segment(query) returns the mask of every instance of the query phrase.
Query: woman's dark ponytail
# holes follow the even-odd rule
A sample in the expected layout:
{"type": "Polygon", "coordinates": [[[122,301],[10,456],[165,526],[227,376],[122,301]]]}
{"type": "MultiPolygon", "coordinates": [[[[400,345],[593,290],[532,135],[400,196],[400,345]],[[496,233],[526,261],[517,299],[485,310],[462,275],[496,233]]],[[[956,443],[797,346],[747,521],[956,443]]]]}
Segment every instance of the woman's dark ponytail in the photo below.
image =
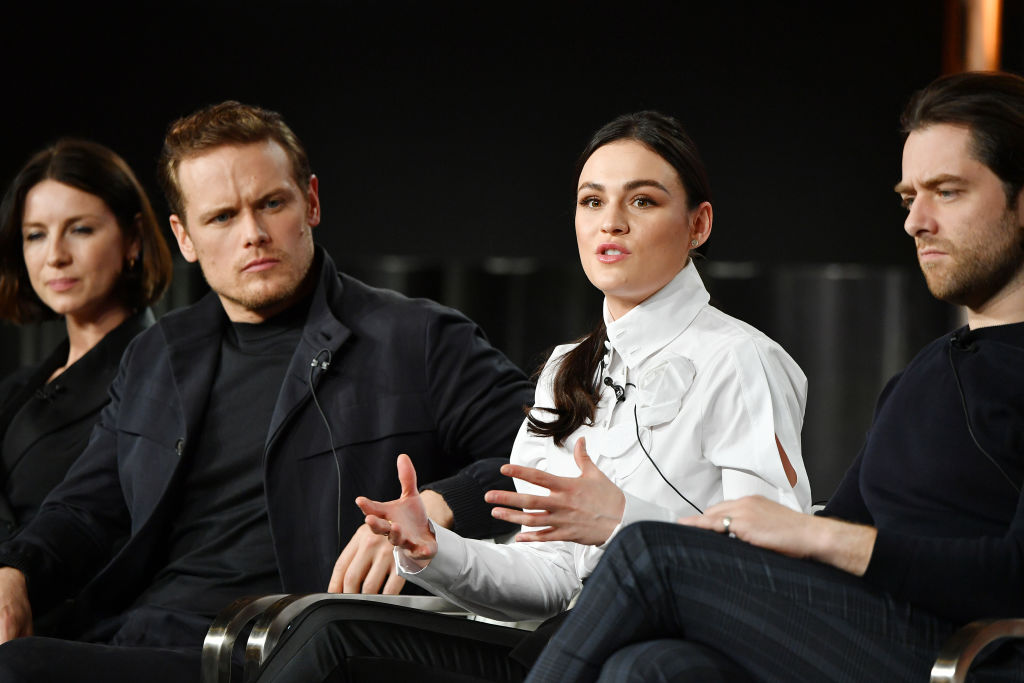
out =
{"type": "Polygon", "coordinates": [[[527,414],[528,430],[531,434],[543,437],[551,437],[559,447],[563,446],[566,439],[581,426],[592,423],[600,396],[599,370],[605,351],[606,328],[603,320],[596,329],[580,341],[577,346],[562,358],[553,382],[554,408],[536,408],[556,415],[554,420],[548,421],[539,420],[531,413],[527,414]]]}

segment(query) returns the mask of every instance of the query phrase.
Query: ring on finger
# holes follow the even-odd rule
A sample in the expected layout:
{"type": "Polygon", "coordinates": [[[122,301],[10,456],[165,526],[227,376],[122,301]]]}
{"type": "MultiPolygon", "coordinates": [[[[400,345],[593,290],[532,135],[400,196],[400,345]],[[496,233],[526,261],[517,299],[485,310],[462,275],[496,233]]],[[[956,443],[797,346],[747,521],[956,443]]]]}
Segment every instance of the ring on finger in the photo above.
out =
{"type": "Polygon", "coordinates": [[[731,531],[732,520],[731,516],[724,516],[722,520],[723,528],[723,533],[727,534],[729,538],[736,538],[736,534],[731,531]]]}

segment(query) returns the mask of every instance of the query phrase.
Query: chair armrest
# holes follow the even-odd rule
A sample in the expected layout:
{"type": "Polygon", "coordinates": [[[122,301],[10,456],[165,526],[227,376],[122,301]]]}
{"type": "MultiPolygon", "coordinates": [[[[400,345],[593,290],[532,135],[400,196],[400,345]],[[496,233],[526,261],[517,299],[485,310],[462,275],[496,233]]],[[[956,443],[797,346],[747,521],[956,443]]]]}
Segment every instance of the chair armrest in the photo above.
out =
{"type": "Polygon", "coordinates": [[[278,594],[274,595],[244,597],[234,601],[221,611],[211,624],[204,641],[201,659],[201,683],[231,683],[232,652],[236,639],[245,628],[270,605],[285,596],[278,594]]]}
{"type": "Polygon", "coordinates": [[[931,683],[964,683],[968,670],[977,654],[987,645],[997,640],[1005,638],[1024,638],[1024,619],[1000,619],[998,620],[981,620],[972,622],[959,629],[944,643],[931,670],[931,683]]]}
{"type": "Polygon", "coordinates": [[[283,635],[295,625],[315,612],[322,612],[325,620],[329,620],[329,615],[332,607],[354,602],[377,602],[448,615],[469,616],[470,613],[448,601],[434,596],[412,595],[349,594],[315,593],[278,596],[270,596],[278,599],[264,605],[248,638],[245,657],[245,681],[254,680],[261,666],[265,663],[283,635]]]}

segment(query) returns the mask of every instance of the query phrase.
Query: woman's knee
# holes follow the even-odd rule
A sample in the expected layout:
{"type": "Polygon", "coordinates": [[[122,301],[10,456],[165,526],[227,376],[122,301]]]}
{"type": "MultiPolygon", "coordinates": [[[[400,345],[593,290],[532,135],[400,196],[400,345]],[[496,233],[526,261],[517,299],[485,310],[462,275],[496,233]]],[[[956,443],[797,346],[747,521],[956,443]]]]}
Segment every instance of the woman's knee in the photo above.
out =
{"type": "Polygon", "coordinates": [[[683,680],[695,683],[749,683],[752,679],[737,665],[722,654],[710,648],[693,642],[676,639],[658,639],[631,644],[615,652],[605,663],[598,683],[669,683],[683,680]]]}

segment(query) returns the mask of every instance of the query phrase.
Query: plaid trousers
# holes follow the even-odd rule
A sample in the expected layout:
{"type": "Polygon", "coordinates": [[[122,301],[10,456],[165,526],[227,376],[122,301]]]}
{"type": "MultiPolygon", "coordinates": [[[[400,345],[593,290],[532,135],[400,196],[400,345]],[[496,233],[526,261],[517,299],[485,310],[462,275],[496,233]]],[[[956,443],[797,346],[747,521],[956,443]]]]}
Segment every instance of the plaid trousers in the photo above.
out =
{"type": "MultiPolygon", "coordinates": [[[[531,670],[527,683],[581,681],[759,681],[784,683],[823,682],[927,681],[932,663],[944,640],[956,629],[953,623],[874,589],[856,577],[820,563],[790,558],[714,532],[658,522],[644,522],[624,528],[610,546],[570,614],[531,670]]],[[[1024,660],[1013,645],[996,649],[980,669],[979,681],[1024,681],[1024,660]]]]}

